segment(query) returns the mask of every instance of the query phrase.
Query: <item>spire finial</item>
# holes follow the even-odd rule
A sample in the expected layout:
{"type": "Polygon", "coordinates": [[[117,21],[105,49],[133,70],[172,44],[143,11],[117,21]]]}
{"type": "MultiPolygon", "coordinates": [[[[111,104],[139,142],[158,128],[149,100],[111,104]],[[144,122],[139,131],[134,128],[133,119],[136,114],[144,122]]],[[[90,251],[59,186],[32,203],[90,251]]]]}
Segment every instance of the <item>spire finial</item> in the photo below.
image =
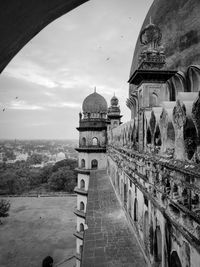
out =
{"type": "Polygon", "coordinates": [[[96,85],[94,88],[94,92],[96,93],[96,85]]]}
{"type": "Polygon", "coordinates": [[[152,23],[152,19],[150,15],[150,26],[152,23]]]}
{"type": "Polygon", "coordinates": [[[114,98],[115,96],[115,91],[114,93],[114,98]]]}

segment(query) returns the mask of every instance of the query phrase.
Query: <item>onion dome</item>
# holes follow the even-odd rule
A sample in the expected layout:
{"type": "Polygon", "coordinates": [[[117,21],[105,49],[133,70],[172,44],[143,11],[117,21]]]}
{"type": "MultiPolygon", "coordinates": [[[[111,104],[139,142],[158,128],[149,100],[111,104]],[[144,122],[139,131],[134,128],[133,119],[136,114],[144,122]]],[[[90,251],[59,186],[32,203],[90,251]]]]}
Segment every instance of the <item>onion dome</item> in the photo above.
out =
{"type": "Polygon", "coordinates": [[[107,103],[104,97],[99,94],[95,92],[87,96],[83,102],[82,109],[84,114],[85,113],[107,113],[108,107],[107,108],[107,103]]]}
{"type": "Polygon", "coordinates": [[[110,104],[111,102],[111,106],[118,106],[119,101],[117,97],[114,95],[111,99],[110,104]]]}

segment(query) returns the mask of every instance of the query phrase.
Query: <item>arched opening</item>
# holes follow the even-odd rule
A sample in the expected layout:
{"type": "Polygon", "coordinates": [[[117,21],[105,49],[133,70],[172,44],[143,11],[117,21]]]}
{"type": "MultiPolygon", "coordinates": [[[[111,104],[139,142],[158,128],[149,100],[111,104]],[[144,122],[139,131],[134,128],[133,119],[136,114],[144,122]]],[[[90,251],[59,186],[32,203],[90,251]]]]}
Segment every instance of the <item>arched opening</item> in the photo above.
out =
{"type": "Polygon", "coordinates": [[[154,251],[154,234],[153,223],[151,219],[151,222],[149,230],[149,235],[150,249],[150,254],[153,255],[154,251]]]}
{"type": "Polygon", "coordinates": [[[127,186],[125,182],[124,185],[124,206],[127,210],[127,186]]]}
{"type": "Polygon", "coordinates": [[[184,126],[184,138],[185,146],[187,154],[189,160],[192,159],[193,156],[196,150],[197,146],[197,133],[196,128],[192,120],[187,118],[186,117],[186,122],[184,126]]]}
{"type": "Polygon", "coordinates": [[[79,250],[79,254],[82,255],[83,249],[83,245],[80,245],[79,250]]]}
{"type": "Polygon", "coordinates": [[[86,138],[84,137],[83,136],[81,144],[83,147],[86,146],[86,138]]]}
{"type": "Polygon", "coordinates": [[[98,140],[95,136],[92,140],[92,145],[94,146],[98,146],[99,145],[98,140]]]}
{"type": "Polygon", "coordinates": [[[85,206],[84,202],[81,201],[80,204],[80,211],[84,211],[85,210],[85,206]]]}
{"type": "Polygon", "coordinates": [[[155,261],[160,263],[161,261],[162,263],[162,235],[161,233],[160,226],[156,226],[155,234],[155,238],[154,249],[155,261]]]}
{"type": "Polygon", "coordinates": [[[129,190],[129,194],[128,205],[128,211],[131,218],[132,216],[132,194],[131,190],[129,190]]]}
{"type": "Polygon", "coordinates": [[[85,189],[85,181],[82,179],[80,182],[80,187],[81,189],[85,189]]]}
{"type": "Polygon", "coordinates": [[[154,145],[157,146],[161,146],[162,142],[161,141],[161,135],[159,126],[157,124],[156,129],[156,131],[154,137],[154,145]]]}
{"type": "Polygon", "coordinates": [[[80,223],[79,230],[80,232],[84,232],[84,227],[83,223],[80,223]]]}
{"type": "Polygon", "coordinates": [[[91,169],[97,169],[98,167],[98,161],[95,159],[94,158],[91,162],[91,169]]]}
{"type": "Polygon", "coordinates": [[[188,69],[188,76],[190,84],[190,91],[193,92],[197,92],[199,91],[200,77],[200,66],[190,66],[188,69]]]}
{"type": "Polygon", "coordinates": [[[152,107],[156,107],[158,104],[158,97],[156,93],[154,91],[150,96],[150,106],[152,107]]]}
{"type": "Polygon", "coordinates": [[[137,222],[138,220],[138,202],[136,198],[135,197],[134,208],[134,221],[137,222]]]}
{"type": "Polygon", "coordinates": [[[148,211],[145,211],[144,218],[144,241],[143,239],[144,243],[144,244],[146,252],[148,252],[149,240],[149,216],[148,211]]]}
{"type": "Polygon", "coordinates": [[[146,134],[147,140],[147,144],[151,144],[151,132],[148,126],[147,131],[147,136],[146,134]]]}
{"type": "Polygon", "coordinates": [[[81,159],[81,168],[85,168],[85,160],[83,159],[81,159]]]}
{"type": "Polygon", "coordinates": [[[182,265],[179,257],[176,251],[173,251],[170,258],[170,266],[173,267],[182,267],[182,265]]]}
{"type": "Polygon", "coordinates": [[[118,170],[116,174],[117,176],[117,188],[119,192],[120,180],[118,170]]]}

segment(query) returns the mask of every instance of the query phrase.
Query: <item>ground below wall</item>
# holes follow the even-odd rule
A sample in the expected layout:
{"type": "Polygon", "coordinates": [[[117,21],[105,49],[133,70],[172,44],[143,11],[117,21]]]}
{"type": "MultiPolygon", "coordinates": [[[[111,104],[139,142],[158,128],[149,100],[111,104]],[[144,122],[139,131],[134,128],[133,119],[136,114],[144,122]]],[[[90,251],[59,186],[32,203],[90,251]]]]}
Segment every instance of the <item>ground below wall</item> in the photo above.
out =
{"type": "Polygon", "coordinates": [[[144,258],[134,234],[130,228],[123,210],[118,200],[109,178],[105,171],[97,171],[91,174],[88,195],[88,199],[86,217],[86,222],[88,226],[88,230],[85,230],[82,262],[82,267],[112,267],[126,267],[131,266],[144,267],[148,265],[145,262],[144,258]]]}

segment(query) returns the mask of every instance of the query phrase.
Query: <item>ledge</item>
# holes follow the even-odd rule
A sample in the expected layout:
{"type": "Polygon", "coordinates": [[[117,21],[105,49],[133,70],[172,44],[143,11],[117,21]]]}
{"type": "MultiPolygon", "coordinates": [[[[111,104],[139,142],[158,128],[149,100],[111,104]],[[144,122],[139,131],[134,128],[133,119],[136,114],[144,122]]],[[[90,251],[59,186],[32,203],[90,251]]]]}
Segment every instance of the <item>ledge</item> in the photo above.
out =
{"type": "Polygon", "coordinates": [[[83,240],[83,238],[84,232],[75,232],[74,235],[76,237],[82,240],[83,240]]]}
{"type": "Polygon", "coordinates": [[[77,253],[76,252],[75,258],[80,261],[81,261],[81,254],[77,253]]]}
{"type": "Polygon", "coordinates": [[[140,69],[136,70],[128,81],[128,83],[136,85],[138,85],[142,82],[152,82],[154,81],[165,82],[175,75],[177,72],[177,71],[159,70],[138,70],[140,69]]]}
{"type": "Polygon", "coordinates": [[[81,147],[74,149],[79,152],[92,153],[106,153],[106,147],[81,147]]]}
{"type": "Polygon", "coordinates": [[[90,170],[89,169],[77,168],[76,167],[75,171],[81,174],[86,174],[90,175],[90,170]]]}
{"type": "Polygon", "coordinates": [[[76,214],[77,216],[85,219],[86,215],[84,212],[76,209],[74,211],[75,216],[76,214]]]}
{"type": "Polygon", "coordinates": [[[74,192],[78,194],[87,196],[88,195],[88,191],[85,190],[77,187],[75,187],[74,192]]]}

